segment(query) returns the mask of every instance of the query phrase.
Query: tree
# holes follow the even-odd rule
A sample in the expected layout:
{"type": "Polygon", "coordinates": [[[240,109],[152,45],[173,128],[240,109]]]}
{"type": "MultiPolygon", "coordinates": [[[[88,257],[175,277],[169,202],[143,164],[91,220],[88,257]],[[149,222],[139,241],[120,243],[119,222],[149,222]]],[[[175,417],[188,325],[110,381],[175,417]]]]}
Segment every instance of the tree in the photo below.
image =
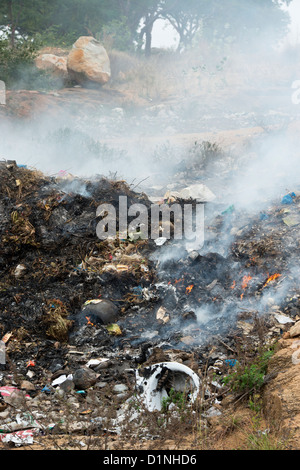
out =
{"type": "Polygon", "coordinates": [[[0,0],[0,25],[9,27],[11,47],[14,47],[17,33],[25,37],[34,37],[38,34],[47,39],[51,38],[58,45],[64,41],[69,45],[81,35],[95,35],[101,32],[104,27],[117,28],[119,32],[125,31],[130,33],[125,42],[137,41],[140,47],[144,46],[146,56],[150,55],[151,51],[153,26],[158,19],[163,19],[169,22],[179,34],[179,52],[191,46],[197,34],[201,33],[210,42],[217,40],[221,42],[229,39],[237,44],[245,45],[249,44],[249,38],[258,38],[267,46],[280,40],[287,28],[289,20],[288,14],[281,8],[282,4],[288,5],[293,0],[149,0],[0,0]]]}
{"type": "Polygon", "coordinates": [[[205,17],[210,6],[209,2],[198,0],[186,0],[184,3],[177,0],[165,0],[163,7],[163,16],[173,27],[177,32],[179,36],[179,40],[178,51],[184,50],[191,44],[193,39],[202,27],[205,17]]]}
{"type": "Polygon", "coordinates": [[[21,0],[17,3],[13,0],[3,0],[0,6],[0,15],[1,23],[7,27],[9,31],[10,37],[11,46],[14,47],[15,43],[16,32],[24,5],[24,2],[21,0]]]}
{"type": "Polygon", "coordinates": [[[152,34],[154,23],[161,17],[162,7],[162,0],[129,0],[130,4],[130,16],[132,15],[135,19],[135,28],[140,29],[138,40],[138,48],[139,50],[144,43],[145,56],[150,56],[151,54],[152,38],[152,34]]]}
{"type": "Polygon", "coordinates": [[[216,41],[234,43],[243,47],[251,45],[253,39],[260,39],[266,48],[277,43],[286,33],[289,22],[289,16],[282,8],[282,4],[287,5],[293,0],[248,0],[243,2],[239,0],[118,0],[120,6],[123,6],[123,14],[134,19],[133,27],[137,28],[141,23],[140,36],[140,45],[144,46],[146,56],[151,55],[152,33],[154,24],[159,19],[163,19],[170,23],[177,32],[179,37],[178,51],[183,51],[192,45],[195,38],[201,33],[202,37],[212,43],[216,41]]]}
{"type": "Polygon", "coordinates": [[[9,26],[11,42],[12,47],[15,44],[16,32],[23,36],[33,37],[37,34],[46,36],[50,32],[54,32],[58,43],[67,37],[69,42],[73,42],[81,35],[94,35],[101,30],[104,25],[116,19],[120,19],[120,12],[115,6],[115,1],[105,0],[51,0],[51,2],[46,0],[1,0],[0,7],[0,25],[9,26]]]}
{"type": "Polygon", "coordinates": [[[243,49],[244,51],[252,49],[257,52],[263,49],[269,50],[277,44],[284,37],[287,32],[290,20],[288,13],[282,9],[282,5],[289,5],[292,0],[249,0],[245,1],[235,0],[225,1],[211,0],[211,9],[206,18],[203,35],[209,42],[218,41],[219,44],[229,42],[243,49]]]}
{"type": "Polygon", "coordinates": [[[192,43],[197,34],[201,32],[202,36],[211,42],[215,40],[225,41],[230,37],[230,41],[243,47],[250,44],[253,39],[260,40],[264,46],[269,47],[279,41],[287,31],[289,20],[289,15],[282,8],[282,4],[289,5],[292,0],[249,0],[241,2],[240,0],[186,0],[183,2],[179,0],[164,0],[161,4],[161,16],[167,20],[174,28],[177,32],[179,36],[179,42],[178,51],[186,50],[192,43]]]}

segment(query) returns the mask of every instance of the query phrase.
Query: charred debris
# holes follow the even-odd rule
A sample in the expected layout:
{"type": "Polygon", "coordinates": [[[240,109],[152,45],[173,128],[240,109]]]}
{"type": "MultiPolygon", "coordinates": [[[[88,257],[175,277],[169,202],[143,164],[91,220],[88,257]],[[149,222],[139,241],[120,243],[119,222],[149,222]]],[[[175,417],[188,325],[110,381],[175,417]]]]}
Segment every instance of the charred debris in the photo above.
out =
{"type": "MultiPolygon", "coordinates": [[[[265,214],[260,213],[250,219],[236,211],[234,206],[223,209],[213,202],[209,203],[213,216],[206,223],[205,245],[201,251],[187,250],[184,243],[171,240],[160,246],[152,240],[127,240],[100,241],[96,235],[96,208],[104,202],[117,206],[120,194],[128,197],[128,204],[141,203],[150,208],[151,202],[145,194],[134,192],[125,181],[114,181],[101,177],[88,181],[63,176],[47,177],[39,172],[18,165],[13,161],[2,161],[0,167],[0,230],[1,242],[0,265],[0,334],[6,346],[6,363],[1,365],[1,386],[13,385],[14,373],[32,384],[26,391],[33,399],[49,388],[50,394],[55,379],[72,374],[71,389],[89,391],[99,382],[112,384],[129,381],[134,388],[134,375],[128,372],[160,362],[172,361],[188,366],[200,375],[210,367],[222,375],[230,362],[239,360],[240,350],[250,343],[249,354],[259,345],[281,336],[285,329],[298,319],[300,299],[298,262],[300,253],[298,230],[300,219],[300,198],[295,192],[284,200],[277,200],[265,214]],[[222,242],[224,232],[233,234],[225,254],[216,249],[222,242]],[[91,379],[87,372],[91,369],[96,376],[91,379]]],[[[157,388],[162,389],[161,378],[157,388]]]]}

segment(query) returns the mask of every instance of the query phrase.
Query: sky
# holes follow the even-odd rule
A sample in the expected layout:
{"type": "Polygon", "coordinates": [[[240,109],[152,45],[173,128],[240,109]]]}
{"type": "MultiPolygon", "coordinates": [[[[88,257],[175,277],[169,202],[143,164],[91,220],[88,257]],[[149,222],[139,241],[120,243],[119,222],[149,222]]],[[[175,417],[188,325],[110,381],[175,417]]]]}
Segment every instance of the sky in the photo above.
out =
{"type": "Polygon", "coordinates": [[[288,9],[291,16],[291,31],[288,37],[288,39],[292,44],[299,43],[300,41],[300,0],[293,0],[291,4],[288,9]]]}
{"type": "Polygon", "coordinates": [[[153,32],[152,47],[162,48],[164,47],[169,48],[177,45],[178,37],[176,32],[172,26],[162,20],[157,20],[154,25],[153,32]]]}
{"type": "MultiPolygon", "coordinates": [[[[177,44],[178,39],[176,33],[172,27],[173,26],[168,25],[162,20],[155,22],[153,33],[153,47],[164,47],[168,48],[172,47],[177,44]]],[[[287,37],[286,41],[292,44],[300,43],[300,0],[293,0],[288,9],[289,13],[291,17],[291,30],[287,37]]]]}

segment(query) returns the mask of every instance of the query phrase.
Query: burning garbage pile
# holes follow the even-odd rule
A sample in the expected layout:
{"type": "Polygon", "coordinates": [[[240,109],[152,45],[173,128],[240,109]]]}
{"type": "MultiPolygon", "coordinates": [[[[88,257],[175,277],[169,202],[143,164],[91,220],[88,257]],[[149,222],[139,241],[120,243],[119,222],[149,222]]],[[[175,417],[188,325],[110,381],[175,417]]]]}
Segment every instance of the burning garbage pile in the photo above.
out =
{"type": "MultiPolygon", "coordinates": [[[[0,267],[0,336],[2,340],[0,386],[0,418],[8,430],[26,431],[23,437],[8,432],[3,442],[32,443],[36,436],[50,432],[66,433],[66,425],[53,410],[51,422],[46,412],[63,397],[70,399],[80,419],[70,432],[107,431],[118,432],[125,423],[127,400],[137,395],[149,411],[160,411],[176,390],[181,393],[188,388],[189,403],[195,402],[202,385],[204,370],[210,369],[212,376],[205,393],[206,413],[219,413],[225,387],[214,379],[216,371],[221,378],[236,361],[236,342],[245,338],[257,340],[256,322],[263,320],[267,338],[279,337],[287,325],[297,322],[300,302],[297,259],[300,254],[297,235],[300,204],[296,193],[272,206],[264,215],[247,218],[232,207],[222,211],[213,199],[207,203],[209,214],[214,213],[205,223],[204,245],[198,249],[181,240],[154,240],[129,237],[103,240],[97,239],[97,208],[104,203],[117,207],[120,196],[126,196],[129,205],[142,204],[150,211],[151,203],[146,194],[134,192],[124,181],[112,181],[101,177],[90,182],[61,175],[50,177],[18,165],[13,161],[3,161],[0,167],[0,228],[1,244],[0,267]],[[109,408],[113,396],[119,403],[119,415],[108,423],[92,403],[92,397],[100,406],[109,408]],[[227,253],[220,254],[219,246],[229,229],[233,234],[227,253]],[[22,398],[31,411],[30,417],[21,417],[18,401],[22,398]],[[41,411],[35,408],[42,396],[41,411]]],[[[136,412],[129,421],[139,421],[140,415],[136,412]]],[[[182,206],[186,201],[180,195],[177,200],[182,206]]]]}

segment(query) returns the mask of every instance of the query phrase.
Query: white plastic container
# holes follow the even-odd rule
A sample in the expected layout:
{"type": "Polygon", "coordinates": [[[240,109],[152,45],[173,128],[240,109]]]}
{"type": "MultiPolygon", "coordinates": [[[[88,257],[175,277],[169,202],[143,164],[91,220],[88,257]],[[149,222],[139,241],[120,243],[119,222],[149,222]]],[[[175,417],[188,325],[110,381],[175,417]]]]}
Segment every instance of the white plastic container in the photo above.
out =
{"type": "Polygon", "coordinates": [[[183,387],[188,384],[191,391],[189,395],[189,399],[192,404],[195,401],[199,393],[201,381],[198,375],[188,367],[182,364],[175,362],[166,362],[152,365],[144,369],[143,376],[140,375],[138,369],[136,372],[136,386],[145,405],[149,411],[161,411],[163,399],[168,397],[167,387],[163,385],[159,388],[159,382],[162,376],[162,373],[166,370],[173,372],[173,381],[172,386],[175,391],[183,391],[183,387]]]}

